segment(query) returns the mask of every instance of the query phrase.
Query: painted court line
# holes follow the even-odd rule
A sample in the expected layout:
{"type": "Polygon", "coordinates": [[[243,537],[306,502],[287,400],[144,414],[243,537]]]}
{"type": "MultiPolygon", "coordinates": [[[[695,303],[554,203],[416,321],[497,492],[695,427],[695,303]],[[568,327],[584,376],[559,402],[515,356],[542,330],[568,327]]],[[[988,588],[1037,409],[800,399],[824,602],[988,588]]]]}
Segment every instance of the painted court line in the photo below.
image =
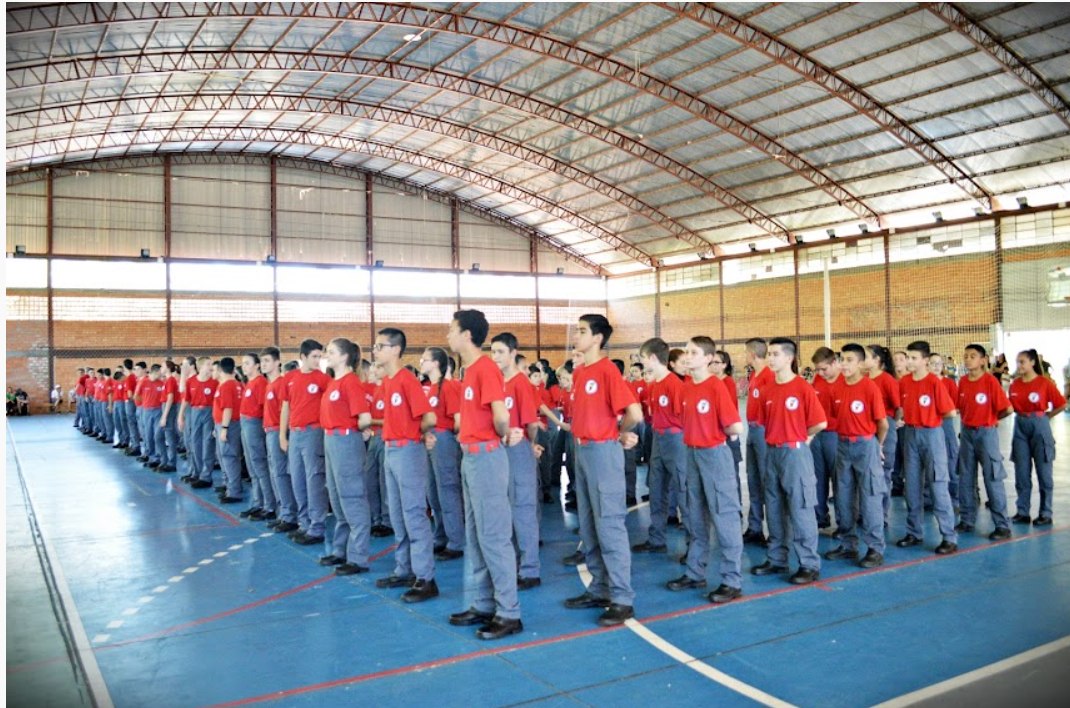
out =
{"type": "MultiPolygon", "coordinates": [[[[192,493],[184,489],[178,485],[172,485],[170,489],[186,497],[191,499],[208,510],[226,520],[230,525],[235,526],[241,525],[241,522],[236,518],[226,513],[192,493]]],[[[160,480],[162,483],[170,483],[170,479],[160,480]]]]}
{"type": "Polygon", "coordinates": [[[913,692],[898,697],[882,703],[872,708],[903,708],[921,701],[937,697],[982,679],[1034,661],[1050,654],[1070,647],[1070,636],[1060,639],[989,665],[913,692]]]}
{"type": "MultiPolygon", "coordinates": [[[[57,562],[49,565],[71,634],[77,659],[86,675],[87,686],[90,692],[96,708],[113,708],[114,704],[102,675],[90,642],[79,614],[61,564],[57,562]]],[[[15,437],[8,421],[7,426],[12,450],[19,476],[29,503],[31,514],[36,505],[30,482],[23,473],[24,466],[15,437]]],[[[55,550],[48,535],[40,524],[36,524],[47,557],[56,558],[55,550]]]]}

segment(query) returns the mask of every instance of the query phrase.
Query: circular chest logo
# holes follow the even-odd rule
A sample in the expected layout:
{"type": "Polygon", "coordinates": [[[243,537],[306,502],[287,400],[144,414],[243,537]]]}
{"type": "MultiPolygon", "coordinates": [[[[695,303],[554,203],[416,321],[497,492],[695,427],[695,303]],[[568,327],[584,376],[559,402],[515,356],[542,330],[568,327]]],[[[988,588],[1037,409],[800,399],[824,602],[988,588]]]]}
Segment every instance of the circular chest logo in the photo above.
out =
{"type": "Polygon", "coordinates": [[[700,414],[705,414],[709,412],[710,408],[710,404],[708,400],[703,399],[698,402],[697,409],[700,414]]]}
{"type": "Polygon", "coordinates": [[[585,392],[588,394],[595,394],[598,390],[598,383],[594,380],[588,380],[585,385],[585,392]]]}
{"type": "Polygon", "coordinates": [[[203,390],[204,395],[208,396],[212,394],[212,389],[209,387],[205,387],[203,390]]]}
{"type": "Polygon", "coordinates": [[[669,403],[669,398],[664,394],[659,397],[658,402],[661,407],[667,407],[669,403]]]}
{"type": "Polygon", "coordinates": [[[505,405],[508,410],[512,410],[514,407],[514,401],[513,397],[506,396],[505,401],[505,405]]]}
{"type": "Polygon", "coordinates": [[[245,392],[244,396],[247,397],[251,397],[252,393],[252,391],[251,389],[247,389],[245,392]]]}
{"type": "Polygon", "coordinates": [[[380,400],[376,402],[376,409],[379,410],[384,410],[385,406],[385,402],[382,400],[380,400]]]}
{"type": "Polygon", "coordinates": [[[470,386],[465,388],[464,396],[465,400],[470,400],[468,401],[474,400],[474,389],[470,386]]]}
{"type": "Polygon", "coordinates": [[[752,397],[756,399],[759,398],[760,392],[759,394],[759,390],[755,388],[752,392],[752,397]]]}
{"type": "Polygon", "coordinates": [[[927,407],[931,405],[932,401],[931,397],[928,395],[922,395],[919,399],[919,404],[923,407],[927,407]]]}
{"type": "Polygon", "coordinates": [[[390,401],[392,406],[396,407],[400,406],[402,402],[402,398],[400,393],[396,392],[392,394],[390,401]]]}
{"type": "Polygon", "coordinates": [[[267,399],[269,400],[273,400],[275,399],[275,395],[274,392],[269,392],[267,395],[267,399]]]}
{"type": "Polygon", "coordinates": [[[439,401],[438,397],[436,396],[432,396],[429,400],[429,404],[430,404],[432,408],[437,408],[439,401]]]}
{"type": "Polygon", "coordinates": [[[799,408],[799,399],[793,396],[791,396],[786,399],[785,404],[787,410],[794,411],[799,408]]]}
{"type": "Polygon", "coordinates": [[[336,390],[331,392],[329,396],[329,400],[333,402],[339,400],[340,398],[340,391],[336,390]]]}
{"type": "Polygon", "coordinates": [[[975,394],[975,400],[977,404],[983,405],[987,403],[988,399],[986,394],[982,392],[975,394]]]}
{"type": "Polygon", "coordinates": [[[1028,400],[1033,403],[1040,403],[1040,394],[1036,392],[1031,392],[1028,397],[1028,400]]]}
{"type": "Polygon", "coordinates": [[[860,400],[855,400],[851,402],[850,409],[853,413],[858,414],[862,413],[865,409],[864,402],[860,400]]]}
{"type": "Polygon", "coordinates": [[[310,383],[307,388],[308,393],[315,394],[319,392],[318,385],[314,383],[310,383]]]}

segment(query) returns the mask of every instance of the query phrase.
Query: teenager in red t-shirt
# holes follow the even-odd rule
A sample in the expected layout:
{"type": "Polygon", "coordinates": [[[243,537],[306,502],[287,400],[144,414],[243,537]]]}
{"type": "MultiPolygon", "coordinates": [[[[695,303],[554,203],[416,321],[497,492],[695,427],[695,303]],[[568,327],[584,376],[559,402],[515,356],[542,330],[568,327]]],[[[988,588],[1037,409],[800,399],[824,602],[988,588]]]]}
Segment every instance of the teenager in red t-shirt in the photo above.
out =
{"type": "Polygon", "coordinates": [[[155,446],[161,463],[155,467],[156,471],[164,473],[177,471],[178,438],[177,421],[179,405],[179,367],[172,362],[166,362],[162,372],[164,376],[163,382],[164,386],[161,399],[162,407],[160,420],[155,429],[155,446]]]}
{"type": "Polygon", "coordinates": [[[362,435],[367,445],[367,453],[365,459],[365,479],[368,490],[372,519],[371,536],[376,537],[392,537],[394,533],[390,519],[389,503],[383,463],[384,453],[382,434],[382,421],[385,410],[385,402],[382,396],[381,380],[385,375],[382,365],[377,362],[370,362],[364,382],[366,397],[372,417],[372,424],[363,431],[362,435]]]}
{"type": "Polygon", "coordinates": [[[684,443],[684,434],[681,420],[683,381],[668,369],[669,347],[661,338],[647,339],[641,346],[639,356],[645,371],[651,372],[654,380],[643,389],[649,396],[650,422],[654,437],[647,474],[650,505],[650,522],[647,541],[633,546],[631,551],[642,553],[667,553],[666,526],[669,516],[681,518],[686,532],[686,540],[689,545],[692,538],[691,517],[688,505],[687,482],[687,450],[684,443]]]}
{"type": "Polygon", "coordinates": [[[125,376],[123,389],[124,398],[122,405],[125,426],[127,431],[127,446],[124,454],[128,456],[136,456],[140,454],[141,442],[141,437],[136,405],[134,401],[134,391],[138,382],[137,368],[132,359],[124,359],[125,376]]]}
{"type": "MultiPolygon", "coordinates": [[[[959,498],[958,462],[959,454],[959,437],[955,427],[953,418],[944,418],[941,423],[947,451],[949,475],[950,479],[948,489],[954,504],[959,498]]],[[[958,402],[958,387],[955,380],[949,375],[945,368],[944,357],[934,352],[930,359],[928,368],[939,380],[946,390],[949,397],[953,402],[958,402]]],[[[929,506],[931,502],[931,490],[927,487],[925,493],[925,506],[929,506]]]]}
{"type": "Polygon", "coordinates": [[[642,418],[641,408],[617,368],[604,354],[613,330],[606,318],[599,314],[582,315],[573,331],[572,342],[577,352],[583,356],[584,365],[574,370],[574,402],[572,430],[577,454],[578,516],[587,566],[593,578],[586,592],[565,602],[567,608],[607,608],[597,621],[604,626],[619,625],[634,616],[634,591],[631,584],[631,556],[626,525],[626,489],[624,469],[624,448],[634,448],[639,440],[633,429],[642,418]]]}
{"type": "Polygon", "coordinates": [[[959,470],[960,478],[959,491],[960,523],[955,529],[961,533],[971,532],[974,528],[977,510],[977,470],[979,465],[989,503],[989,508],[996,528],[989,536],[989,540],[1004,540],[1011,537],[1004,484],[1006,474],[999,445],[998,421],[1011,415],[1013,408],[999,380],[988,374],[988,361],[986,349],[977,343],[966,346],[963,360],[968,373],[959,381],[957,405],[961,420],[961,432],[959,470]]]}
{"type": "Polygon", "coordinates": [[[112,376],[112,393],[109,411],[113,421],[113,425],[116,432],[117,441],[112,445],[113,449],[122,449],[126,447],[128,442],[128,436],[125,424],[125,376],[124,371],[120,365],[112,376]]]}
{"type": "Polygon", "coordinates": [[[867,354],[864,364],[864,370],[877,386],[882,396],[889,429],[883,439],[882,448],[882,463],[886,484],[886,491],[883,497],[884,523],[888,523],[893,482],[896,473],[898,442],[898,429],[902,424],[902,415],[901,400],[898,382],[891,373],[895,369],[889,349],[877,344],[871,344],[866,347],[867,354]]]}
{"type": "Polygon", "coordinates": [[[263,426],[268,462],[277,499],[277,518],[268,522],[267,526],[277,533],[287,533],[300,529],[297,520],[297,507],[289,472],[287,454],[279,444],[282,401],[282,392],[286,384],[280,350],[276,347],[268,346],[260,351],[260,368],[267,381],[264,399],[263,414],[263,426]]]}
{"type": "Polygon", "coordinates": [[[764,407],[761,397],[763,389],[774,381],[774,376],[766,361],[768,346],[763,338],[751,338],[745,342],[745,365],[752,369],[753,373],[748,382],[746,411],[747,431],[745,453],[749,505],[747,530],[744,535],[744,543],[766,546],[767,542],[763,529],[765,514],[764,472],[767,449],[764,435],[765,431],[761,416],[764,407]]]}
{"type": "Polygon", "coordinates": [[[320,403],[320,420],[325,433],[324,444],[327,488],[336,519],[331,555],[321,560],[321,565],[336,565],[335,574],[342,576],[367,572],[369,568],[370,544],[370,515],[363,474],[365,446],[359,431],[370,424],[371,418],[363,385],[354,371],[361,361],[361,349],[349,339],[336,338],[329,343],[326,352],[328,364],[335,377],[328,385],[320,403]]]}
{"type": "Polygon", "coordinates": [[[215,394],[218,387],[218,381],[212,377],[212,361],[210,357],[204,356],[197,359],[197,372],[195,376],[187,378],[184,399],[180,413],[180,426],[188,431],[187,452],[190,466],[189,481],[192,488],[212,488],[212,475],[215,459],[214,432],[212,411],[215,394]]]}
{"type": "Polygon", "coordinates": [[[139,385],[142,403],[143,427],[146,445],[142,457],[138,459],[148,467],[154,464],[159,464],[158,459],[162,452],[158,449],[156,432],[161,418],[161,411],[165,382],[161,380],[161,365],[153,364],[149,369],[148,375],[139,385]]]}
{"type": "MultiPolygon", "coordinates": [[[[519,345],[514,334],[506,332],[496,335],[491,341],[491,356],[505,379],[505,406],[509,413],[509,431],[505,441],[508,463],[512,521],[519,555],[518,590],[526,590],[541,584],[539,554],[539,523],[537,510],[539,481],[536,460],[549,453],[540,445],[538,408],[545,406],[540,397],[541,393],[516,365],[516,356],[519,345]]],[[[534,367],[540,376],[542,371],[534,367]]]]}
{"type": "Polygon", "coordinates": [[[697,336],[688,341],[685,358],[690,376],[680,392],[683,441],[686,446],[687,486],[694,537],[686,556],[687,569],[684,575],[667,583],[668,589],[676,591],[705,587],[711,536],[715,532],[720,552],[719,572],[722,583],[706,597],[710,602],[725,603],[742,596],[741,560],[743,551],[739,478],[727,443],[728,437],[743,432],[736,399],[730,397],[722,382],[711,372],[711,365],[717,354],[715,343],[709,337],[697,336]]]}
{"type": "Polygon", "coordinates": [[[397,328],[385,328],[379,332],[373,349],[376,359],[383,366],[385,374],[381,384],[384,403],[383,419],[384,468],[392,521],[397,541],[394,572],[390,576],[378,579],[375,586],[382,588],[409,588],[402,596],[404,602],[421,602],[438,596],[439,591],[434,579],[433,532],[426,513],[429,464],[423,440],[426,432],[435,426],[436,417],[416,377],[400,363],[407,344],[405,333],[397,328]]]}
{"type": "Polygon", "coordinates": [[[297,506],[299,530],[292,532],[290,537],[299,545],[318,545],[325,541],[325,522],[328,504],[323,451],[324,435],[319,418],[321,397],[332,379],[319,368],[324,346],[314,339],[305,339],[299,349],[300,367],[286,375],[286,385],[282,390],[282,409],[280,415],[280,446],[287,454],[290,475],[297,506]]]}
{"type": "Polygon", "coordinates": [[[907,346],[907,366],[910,373],[899,381],[905,425],[903,429],[905,478],[908,513],[906,536],[896,543],[900,547],[909,547],[921,544],[923,536],[923,488],[927,480],[932,489],[934,511],[943,540],[936,550],[940,555],[957,552],[957,535],[949,487],[950,476],[947,445],[942,427],[944,418],[955,415],[955,404],[938,377],[929,372],[928,366],[931,353],[928,342],[918,340],[907,346]]]}
{"type": "MultiPolygon", "coordinates": [[[[458,356],[463,369],[459,440],[463,455],[461,471],[465,505],[467,538],[466,587],[475,595],[469,609],[451,615],[449,622],[457,626],[478,626],[476,637],[486,640],[498,639],[522,631],[517,586],[517,560],[512,541],[514,525],[510,497],[510,459],[502,445],[523,445],[523,430],[512,428],[502,371],[480,351],[490,328],[482,312],[475,310],[455,311],[447,333],[447,344],[458,356]]],[[[516,345],[514,337],[506,347],[497,342],[498,357],[511,356],[516,368],[516,345]]],[[[528,488],[534,489],[535,466],[530,459],[521,473],[528,477],[528,488]]],[[[529,423],[535,420],[532,401],[528,401],[524,415],[529,423]]]]}
{"type": "Polygon", "coordinates": [[[818,434],[810,444],[810,448],[813,455],[818,498],[817,505],[815,510],[819,529],[831,528],[831,521],[829,511],[829,498],[832,493],[833,473],[836,462],[838,443],[837,429],[832,390],[843,381],[837,354],[827,347],[819,347],[812,356],[815,374],[812,384],[825,413],[828,426],[818,434]]]}
{"type": "MultiPolygon", "coordinates": [[[[724,385],[729,397],[738,407],[739,399],[738,387],[734,377],[734,368],[729,353],[724,350],[716,350],[710,369],[714,376],[724,385]]],[[[733,457],[734,463],[737,467],[743,460],[741,443],[738,435],[731,435],[728,440],[728,445],[733,457]]]]}
{"type": "Polygon", "coordinates": [[[1032,524],[1039,527],[1052,525],[1053,467],[1056,453],[1050,420],[1066,409],[1067,401],[1052,380],[1042,374],[1041,357],[1035,349],[1021,351],[1017,357],[1018,376],[1010,384],[1009,399],[1016,415],[1011,454],[1015,469],[1015,485],[1017,493],[1017,512],[1011,521],[1029,524],[1030,518],[1033,467],[1035,467],[1039,489],[1039,514],[1032,524]]]}
{"type": "MultiPolygon", "coordinates": [[[[534,443],[548,452],[551,444],[550,416],[554,407],[554,401],[547,387],[546,376],[540,363],[535,363],[525,368],[521,367],[518,361],[518,370],[524,374],[535,390],[539,428],[534,443]]],[[[539,489],[544,501],[550,496],[550,489],[553,483],[550,454],[538,457],[537,462],[539,489]]],[[[558,420],[555,415],[554,420],[555,429],[558,420]]]]}
{"type": "Polygon", "coordinates": [[[86,410],[84,405],[85,391],[85,385],[88,378],[85,368],[79,367],[77,370],[77,383],[75,389],[75,398],[76,406],[73,427],[78,428],[85,432],[84,427],[86,410]]]}
{"type": "Polygon", "coordinates": [[[447,561],[463,557],[465,544],[464,515],[459,461],[460,451],[455,434],[460,410],[460,395],[458,389],[446,378],[449,357],[443,348],[431,347],[424,351],[420,361],[420,372],[425,378],[423,390],[436,417],[435,428],[426,433],[425,445],[428,450],[431,478],[429,499],[434,519],[434,548],[436,560],[447,561]]]}
{"type": "Polygon", "coordinates": [[[814,462],[807,443],[827,426],[826,416],[815,391],[794,369],[798,350],[794,341],[786,338],[773,338],[769,343],[767,363],[776,378],[761,390],[762,410],[760,417],[764,424],[764,439],[767,447],[766,468],[766,507],[769,524],[769,543],[767,561],[751,570],[754,575],[764,575],[788,572],[789,557],[787,531],[791,528],[793,547],[799,559],[799,570],[788,580],[795,584],[807,584],[819,579],[820,561],[817,551],[817,521],[812,507],[816,504],[814,462]]]}
{"type": "Polygon", "coordinates": [[[240,437],[240,421],[241,387],[234,375],[236,367],[234,359],[230,357],[223,357],[219,362],[220,380],[213,399],[213,418],[219,458],[225,476],[226,490],[220,493],[220,502],[226,504],[241,502],[242,489],[240,457],[241,453],[238,441],[240,437]]]}
{"type": "Polygon", "coordinates": [[[277,503],[273,488],[268,461],[266,434],[264,428],[265,407],[268,382],[261,372],[261,358],[256,352],[246,352],[242,358],[242,370],[246,379],[240,408],[242,449],[246,465],[250,473],[252,492],[252,506],[239,514],[256,521],[277,519],[277,503]]]}
{"type": "Polygon", "coordinates": [[[837,422],[838,446],[835,466],[836,490],[835,494],[837,525],[843,544],[825,554],[826,560],[853,559],[859,558],[857,520],[861,514],[862,539],[868,551],[859,564],[862,568],[874,568],[883,564],[885,549],[884,526],[884,505],[888,483],[881,460],[883,446],[889,427],[884,395],[878,386],[866,373],[867,351],[860,345],[853,343],[844,346],[841,354],[843,376],[832,391],[833,413],[837,422]]]}

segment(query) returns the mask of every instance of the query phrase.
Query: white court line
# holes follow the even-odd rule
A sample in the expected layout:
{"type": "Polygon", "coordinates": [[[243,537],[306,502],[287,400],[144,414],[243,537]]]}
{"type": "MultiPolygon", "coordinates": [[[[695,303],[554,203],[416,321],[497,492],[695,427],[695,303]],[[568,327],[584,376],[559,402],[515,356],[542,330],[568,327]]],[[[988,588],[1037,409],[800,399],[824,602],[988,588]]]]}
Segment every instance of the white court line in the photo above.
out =
{"type": "Polygon", "coordinates": [[[1068,636],[989,665],[913,692],[898,697],[882,703],[872,708],[900,708],[918,703],[924,700],[937,697],[979,680],[1033,661],[1050,654],[1070,647],[1070,636],[1068,636]]]}
{"type": "MultiPolygon", "coordinates": [[[[777,698],[716,669],[702,661],[690,655],[664,639],[636,620],[630,619],[625,622],[625,626],[639,637],[655,648],[687,667],[729,689],[771,708],[796,708],[793,704],[777,698]]],[[[576,568],[585,589],[594,580],[585,563],[579,563],[576,568]]],[[[649,503],[644,502],[628,508],[629,513],[649,503]]]]}
{"type": "MultiPolygon", "coordinates": [[[[86,676],[88,688],[92,695],[96,708],[113,708],[114,704],[102,675],[89,639],[85,630],[63,571],[54,548],[42,525],[38,523],[37,528],[42,540],[47,556],[56,561],[49,564],[67,619],[74,647],[86,676]]],[[[12,450],[27,497],[32,511],[36,506],[29,480],[22,474],[23,464],[15,438],[8,421],[8,434],[11,440],[12,450]]],[[[96,635],[95,640],[106,641],[109,635],[96,635]]]]}

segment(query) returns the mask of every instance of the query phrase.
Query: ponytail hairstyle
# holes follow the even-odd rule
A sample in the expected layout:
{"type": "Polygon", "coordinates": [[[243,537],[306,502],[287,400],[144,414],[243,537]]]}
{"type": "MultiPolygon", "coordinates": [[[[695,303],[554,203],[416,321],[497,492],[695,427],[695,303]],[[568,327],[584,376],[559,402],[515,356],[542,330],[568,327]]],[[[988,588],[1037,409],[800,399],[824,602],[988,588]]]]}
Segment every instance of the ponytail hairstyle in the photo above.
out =
{"type": "Polygon", "coordinates": [[[667,359],[667,365],[671,372],[672,372],[682,379],[682,375],[676,373],[672,365],[685,354],[685,350],[678,348],[674,348],[669,351],[667,359]]]}
{"type": "Polygon", "coordinates": [[[537,363],[541,366],[545,379],[545,386],[547,390],[554,386],[558,386],[558,382],[556,372],[553,367],[550,366],[548,359],[540,358],[537,363]]]}
{"type": "Polygon", "coordinates": [[[890,351],[884,346],[877,344],[871,344],[866,347],[880,362],[882,370],[886,373],[894,376],[894,365],[890,351]]]}
{"type": "Polygon", "coordinates": [[[362,357],[360,347],[349,339],[343,338],[336,338],[330,341],[347,359],[346,364],[351,370],[356,371],[360,365],[362,357]]]}
{"type": "Polygon", "coordinates": [[[1036,349],[1030,349],[1019,352],[1019,356],[1026,356],[1032,363],[1034,373],[1038,375],[1044,375],[1041,365],[1041,358],[1036,349]]]}
{"type": "Polygon", "coordinates": [[[440,378],[436,395],[441,401],[442,390],[444,382],[450,369],[450,359],[445,350],[439,347],[429,347],[425,350],[430,356],[431,360],[438,366],[440,374],[440,378]]]}
{"type": "Polygon", "coordinates": [[[732,376],[734,372],[734,368],[729,353],[723,350],[717,350],[715,353],[723,359],[725,367],[725,372],[726,376],[732,376]]]}

